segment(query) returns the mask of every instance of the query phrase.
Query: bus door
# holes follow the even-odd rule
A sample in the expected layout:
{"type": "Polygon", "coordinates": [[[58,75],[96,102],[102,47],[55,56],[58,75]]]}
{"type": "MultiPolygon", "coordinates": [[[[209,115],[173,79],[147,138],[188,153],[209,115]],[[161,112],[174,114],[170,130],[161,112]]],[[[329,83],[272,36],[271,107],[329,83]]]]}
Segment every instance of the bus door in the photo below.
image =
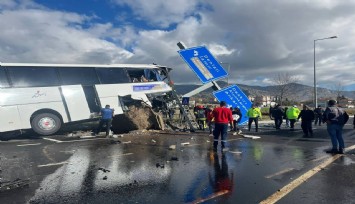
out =
{"type": "Polygon", "coordinates": [[[95,86],[83,86],[83,88],[85,95],[87,103],[89,107],[91,113],[100,112],[101,108],[100,100],[99,99],[96,91],[95,86]]]}
{"type": "Polygon", "coordinates": [[[70,85],[66,86],[61,86],[62,93],[64,97],[64,102],[67,110],[69,120],[72,121],[76,121],[80,120],[89,119],[91,116],[89,107],[86,98],[85,89],[80,85],[70,85]]]}

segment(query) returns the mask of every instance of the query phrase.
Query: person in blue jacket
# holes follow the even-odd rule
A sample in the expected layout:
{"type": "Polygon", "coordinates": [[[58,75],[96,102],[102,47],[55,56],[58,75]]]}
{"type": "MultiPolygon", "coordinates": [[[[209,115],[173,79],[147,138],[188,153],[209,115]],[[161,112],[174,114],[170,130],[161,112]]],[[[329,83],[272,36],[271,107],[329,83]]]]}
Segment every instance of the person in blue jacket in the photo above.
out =
{"type": "Polygon", "coordinates": [[[110,105],[106,105],[104,109],[103,107],[100,112],[101,117],[98,128],[97,129],[95,133],[96,134],[98,134],[102,128],[105,123],[106,126],[106,137],[110,136],[109,135],[112,122],[112,120],[114,113],[114,109],[112,109],[111,110],[110,105]]]}

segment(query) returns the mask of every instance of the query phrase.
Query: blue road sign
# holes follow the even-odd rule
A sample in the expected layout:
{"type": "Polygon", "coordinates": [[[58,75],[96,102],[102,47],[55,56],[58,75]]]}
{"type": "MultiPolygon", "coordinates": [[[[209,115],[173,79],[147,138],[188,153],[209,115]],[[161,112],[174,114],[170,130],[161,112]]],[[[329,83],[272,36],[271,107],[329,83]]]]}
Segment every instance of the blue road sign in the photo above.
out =
{"type": "Polygon", "coordinates": [[[246,123],[248,119],[246,116],[248,110],[251,106],[251,104],[252,104],[248,98],[243,92],[237,85],[233,85],[223,89],[213,92],[214,96],[220,101],[225,101],[228,105],[229,107],[233,107],[233,108],[237,107],[241,110],[242,116],[242,120],[241,118],[240,124],[242,124],[246,123]]]}
{"type": "Polygon", "coordinates": [[[202,83],[207,83],[211,81],[226,77],[228,74],[214,57],[205,46],[200,46],[202,47],[195,47],[182,50],[178,51],[180,55],[189,66],[196,74],[198,76],[202,83]]]}
{"type": "Polygon", "coordinates": [[[189,105],[189,97],[182,97],[182,105],[189,105]]]}

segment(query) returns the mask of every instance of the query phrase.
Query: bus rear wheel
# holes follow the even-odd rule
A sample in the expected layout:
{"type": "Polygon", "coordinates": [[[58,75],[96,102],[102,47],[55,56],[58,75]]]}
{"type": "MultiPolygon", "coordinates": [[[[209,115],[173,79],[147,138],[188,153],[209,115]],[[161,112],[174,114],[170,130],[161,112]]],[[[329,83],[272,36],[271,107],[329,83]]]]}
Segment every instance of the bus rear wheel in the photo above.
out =
{"type": "Polygon", "coordinates": [[[38,134],[43,135],[50,135],[56,133],[61,127],[62,122],[61,121],[57,115],[50,113],[40,113],[42,114],[35,115],[32,121],[31,122],[32,129],[38,134]]]}

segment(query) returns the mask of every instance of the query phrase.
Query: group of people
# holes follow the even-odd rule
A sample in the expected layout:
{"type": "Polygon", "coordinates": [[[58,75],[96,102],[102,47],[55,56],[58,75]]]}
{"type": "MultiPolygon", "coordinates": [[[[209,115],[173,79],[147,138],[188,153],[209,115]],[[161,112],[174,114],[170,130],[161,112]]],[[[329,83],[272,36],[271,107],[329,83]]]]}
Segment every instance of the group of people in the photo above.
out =
{"type": "Polygon", "coordinates": [[[284,118],[286,121],[286,127],[290,127],[291,132],[292,131],[294,130],[294,126],[296,122],[299,118],[299,116],[301,112],[297,106],[298,105],[296,105],[289,107],[282,108],[279,104],[276,104],[274,108],[270,107],[270,118],[274,120],[276,129],[280,129],[284,118]]]}
{"type": "MultiPolygon", "coordinates": [[[[343,154],[345,146],[344,141],[342,135],[342,131],[343,127],[347,122],[350,116],[342,108],[338,107],[335,100],[328,100],[328,106],[324,111],[320,105],[312,111],[309,106],[303,104],[303,108],[300,112],[296,106],[292,107],[285,111],[281,106],[277,105],[273,108],[271,112],[271,116],[274,120],[276,129],[280,129],[282,122],[282,118],[286,116],[286,117],[290,122],[290,130],[294,130],[294,125],[297,120],[301,119],[301,127],[303,131],[305,137],[313,136],[313,130],[312,128],[313,120],[315,125],[321,126],[322,122],[327,124],[327,131],[331,139],[332,146],[331,150],[325,151],[328,153],[336,153],[343,154]]],[[[355,129],[355,118],[353,124],[355,129]]]]}
{"type": "Polygon", "coordinates": [[[289,108],[287,106],[284,110],[279,104],[276,104],[275,107],[270,109],[270,118],[274,120],[276,129],[281,129],[281,124],[283,123],[283,119],[287,120],[286,121],[286,127],[290,127],[290,131],[294,131],[294,129],[295,123],[301,119],[301,127],[303,131],[305,137],[313,136],[312,126],[312,122],[315,121],[315,124],[317,124],[321,125],[323,118],[322,118],[324,110],[319,106],[313,111],[311,110],[309,106],[305,105],[304,104],[302,110],[298,110],[300,109],[295,105],[289,108]]]}
{"type": "MultiPolygon", "coordinates": [[[[343,125],[347,123],[349,116],[342,108],[338,107],[335,100],[328,100],[328,106],[324,111],[319,105],[315,110],[311,110],[307,105],[303,105],[303,109],[300,111],[297,106],[293,106],[287,109],[283,109],[278,103],[270,112],[271,116],[274,120],[276,129],[280,129],[282,122],[285,117],[290,121],[290,131],[294,130],[294,126],[295,122],[301,119],[301,127],[304,133],[304,137],[313,136],[313,132],[312,127],[313,121],[319,125],[326,122],[328,133],[331,139],[332,147],[333,148],[326,153],[343,154],[345,146],[342,134],[343,125]]],[[[221,150],[226,151],[226,142],[228,130],[228,125],[230,125],[230,129],[237,134],[241,133],[238,126],[242,118],[242,114],[239,108],[228,108],[226,101],[221,101],[219,107],[215,107],[213,110],[211,106],[205,108],[202,106],[197,106],[194,110],[195,115],[200,125],[200,129],[205,129],[207,124],[210,132],[210,136],[214,136],[213,149],[216,152],[220,136],[221,138],[221,150]],[[214,124],[214,129],[212,128],[212,124],[214,124]]],[[[103,125],[106,125],[106,136],[109,136],[110,129],[114,113],[114,109],[111,109],[109,105],[107,105],[100,111],[101,119],[98,127],[95,132],[96,134],[102,129],[103,125]]],[[[248,130],[250,131],[252,122],[254,122],[256,132],[258,132],[258,121],[262,116],[260,108],[253,104],[251,108],[247,111],[248,123],[248,130]]],[[[355,129],[355,118],[353,124],[355,129]]]]}

